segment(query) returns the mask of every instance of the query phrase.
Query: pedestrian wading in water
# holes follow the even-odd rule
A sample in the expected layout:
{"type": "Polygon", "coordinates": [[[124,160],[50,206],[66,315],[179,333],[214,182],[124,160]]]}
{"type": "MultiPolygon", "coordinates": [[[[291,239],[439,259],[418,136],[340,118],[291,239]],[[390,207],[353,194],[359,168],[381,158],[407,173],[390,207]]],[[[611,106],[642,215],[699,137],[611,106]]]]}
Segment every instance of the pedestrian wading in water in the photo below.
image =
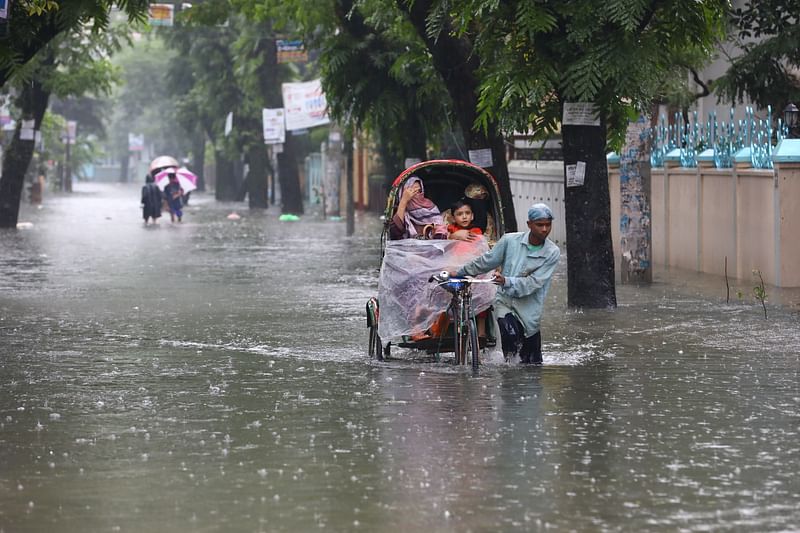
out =
{"type": "Polygon", "coordinates": [[[159,188],[154,182],[154,179],[149,173],[146,177],[146,182],[141,191],[141,196],[142,214],[146,226],[151,218],[153,224],[157,224],[157,219],[161,217],[162,201],[162,194],[159,188]]]}
{"type": "Polygon", "coordinates": [[[182,222],[182,199],[184,192],[179,182],[175,173],[169,173],[168,175],[169,181],[164,189],[164,193],[170,213],[171,221],[175,223],[176,217],[178,222],[182,222]]]}
{"type": "Polygon", "coordinates": [[[466,264],[451,275],[460,276],[473,276],[499,268],[499,272],[495,274],[494,282],[499,286],[494,305],[497,314],[503,352],[507,361],[519,354],[522,364],[542,364],[540,322],[545,298],[560,257],[560,250],[548,237],[552,228],[553,213],[545,203],[536,203],[528,210],[527,232],[505,233],[491,250],[466,264]]]}

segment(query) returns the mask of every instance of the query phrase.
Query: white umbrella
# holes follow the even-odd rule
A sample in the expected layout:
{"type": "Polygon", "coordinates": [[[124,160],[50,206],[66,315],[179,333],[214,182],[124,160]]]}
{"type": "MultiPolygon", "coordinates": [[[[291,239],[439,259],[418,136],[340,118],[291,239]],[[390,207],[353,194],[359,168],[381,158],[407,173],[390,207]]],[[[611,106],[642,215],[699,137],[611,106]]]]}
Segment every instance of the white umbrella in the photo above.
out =
{"type": "Polygon", "coordinates": [[[159,169],[164,169],[170,167],[178,168],[179,164],[175,158],[168,156],[159,156],[154,159],[150,164],[149,169],[149,173],[159,169]]]}

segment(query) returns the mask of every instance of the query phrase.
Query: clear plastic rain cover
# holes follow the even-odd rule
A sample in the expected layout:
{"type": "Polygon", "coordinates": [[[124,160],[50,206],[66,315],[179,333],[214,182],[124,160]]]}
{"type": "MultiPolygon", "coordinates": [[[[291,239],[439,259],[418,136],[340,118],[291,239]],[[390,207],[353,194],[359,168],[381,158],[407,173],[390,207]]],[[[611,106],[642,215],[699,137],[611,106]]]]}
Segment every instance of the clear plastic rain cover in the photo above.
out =
{"type": "MultiPolygon", "coordinates": [[[[447,310],[452,294],[428,280],[432,275],[445,271],[454,271],[467,262],[489,250],[485,237],[479,241],[471,242],[455,240],[430,240],[408,239],[388,241],[380,273],[378,298],[379,302],[379,317],[378,332],[383,342],[395,341],[403,336],[422,333],[429,328],[441,313],[447,310]]],[[[497,287],[490,283],[473,284],[473,308],[476,314],[488,308],[493,302],[497,287]]],[[[479,277],[491,278],[491,272],[479,277]]]]}

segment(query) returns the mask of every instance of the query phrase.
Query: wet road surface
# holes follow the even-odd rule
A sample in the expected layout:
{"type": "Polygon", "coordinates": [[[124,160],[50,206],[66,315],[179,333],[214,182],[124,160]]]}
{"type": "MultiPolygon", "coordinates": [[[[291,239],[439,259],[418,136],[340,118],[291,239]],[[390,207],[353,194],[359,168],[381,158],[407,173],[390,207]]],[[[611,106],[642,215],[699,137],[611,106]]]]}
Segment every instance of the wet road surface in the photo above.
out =
{"type": "Polygon", "coordinates": [[[387,531],[787,531],[800,530],[800,417],[798,292],[769,288],[768,320],[750,296],[751,284],[738,282],[744,296],[725,304],[724,279],[678,272],[659,273],[652,287],[618,287],[619,310],[613,311],[567,311],[565,265],[558,270],[543,321],[545,368],[531,369],[492,360],[477,374],[445,364],[423,363],[404,355],[383,364],[367,358],[364,303],[377,293],[380,223],[374,215],[360,214],[354,237],[345,237],[345,225],[310,214],[297,223],[280,223],[276,208],[261,214],[196,193],[181,224],[141,225],[137,187],[80,183],[72,196],[48,196],[42,209],[24,206],[20,220],[32,226],[0,233],[0,532],[387,531]],[[236,222],[225,217],[234,210],[243,216],[236,222]]]}

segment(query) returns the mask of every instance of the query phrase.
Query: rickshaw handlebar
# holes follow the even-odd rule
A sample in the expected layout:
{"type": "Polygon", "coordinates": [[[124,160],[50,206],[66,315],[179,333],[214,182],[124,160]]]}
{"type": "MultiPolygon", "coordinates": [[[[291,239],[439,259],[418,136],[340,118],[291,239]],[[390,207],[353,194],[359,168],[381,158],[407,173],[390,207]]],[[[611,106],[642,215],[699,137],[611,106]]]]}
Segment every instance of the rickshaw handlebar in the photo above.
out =
{"type": "Polygon", "coordinates": [[[466,285],[470,285],[476,283],[494,283],[494,277],[487,279],[476,278],[471,276],[459,276],[461,277],[450,276],[447,271],[443,271],[430,277],[428,281],[431,282],[436,282],[438,286],[444,287],[446,290],[455,291],[466,285]]]}

